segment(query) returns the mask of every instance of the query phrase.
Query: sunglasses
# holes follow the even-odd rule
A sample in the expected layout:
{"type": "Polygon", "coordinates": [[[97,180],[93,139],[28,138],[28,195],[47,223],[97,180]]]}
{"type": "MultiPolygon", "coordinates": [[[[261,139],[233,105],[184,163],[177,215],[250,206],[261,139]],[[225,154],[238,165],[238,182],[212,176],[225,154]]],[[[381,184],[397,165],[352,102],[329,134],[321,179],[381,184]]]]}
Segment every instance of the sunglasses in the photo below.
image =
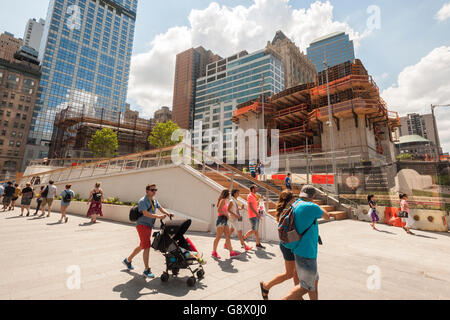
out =
{"type": "Polygon", "coordinates": [[[147,191],[156,192],[159,190],[157,189],[150,189],[147,191]]]}

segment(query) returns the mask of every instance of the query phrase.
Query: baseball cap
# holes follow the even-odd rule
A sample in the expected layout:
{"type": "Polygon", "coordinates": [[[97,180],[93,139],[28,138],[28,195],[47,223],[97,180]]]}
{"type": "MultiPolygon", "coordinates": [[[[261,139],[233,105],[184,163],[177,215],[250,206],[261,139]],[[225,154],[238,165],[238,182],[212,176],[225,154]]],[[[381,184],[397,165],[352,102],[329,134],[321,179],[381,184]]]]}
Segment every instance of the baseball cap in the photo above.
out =
{"type": "Polygon", "coordinates": [[[316,192],[316,190],[313,186],[309,185],[306,185],[302,187],[299,197],[303,198],[307,198],[309,199],[313,198],[316,192]]]}

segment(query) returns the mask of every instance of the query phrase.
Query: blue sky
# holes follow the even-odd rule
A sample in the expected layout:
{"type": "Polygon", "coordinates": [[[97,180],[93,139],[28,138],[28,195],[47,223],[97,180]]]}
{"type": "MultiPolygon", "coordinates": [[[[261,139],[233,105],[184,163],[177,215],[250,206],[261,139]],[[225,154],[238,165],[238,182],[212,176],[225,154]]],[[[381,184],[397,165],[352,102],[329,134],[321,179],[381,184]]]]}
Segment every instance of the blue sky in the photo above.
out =
{"type": "MultiPolygon", "coordinates": [[[[440,22],[433,18],[446,1],[433,0],[429,1],[411,0],[389,1],[368,1],[340,0],[331,2],[335,20],[344,21],[357,31],[362,32],[366,27],[367,14],[366,9],[371,5],[378,5],[381,10],[381,29],[374,32],[368,37],[362,40],[356,56],[361,59],[371,74],[375,76],[381,89],[387,88],[395,82],[398,74],[404,67],[416,63],[431,50],[436,47],[444,45],[450,45],[450,21],[440,22]],[[384,74],[388,74],[385,79],[380,77],[384,74]]],[[[134,53],[141,53],[148,49],[153,38],[158,34],[166,32],[170,27],[189,25],[188,15],[192,9],[205,9],[212,1],[206,0],[168,0],[162,1],[140,0],[138,6],[138,16],[135,39],[134,53]]],[[[22,38],[27,18],[45,18],[49,0],[16,0],[14,1],[2,1],[0,15],[0,32],[8,31],[22,38]]],[[[234,7],[238,5],[248,6],[252,4],[254,0],[222,0],[215,2],[230,7],[234,7]]],[[[294,8],[306,8],[316,1],[292,0],[288,3],[294,8]]]]}
{"type": "MultiPolygon", "coordinates": [[[[360,37],[355,41],[359,44],[356,53],[375,80],[390,108],[404,114],[411,112],[429,112],[431,103],[450,104],[450,0],[432,0],[428,1],[410,0],[359,0],[330,0],[218,0],[214,6],[210,0],[139,0],[129,93],[129,100],[133,107],[149,117],[162,105],[171,106],[175,54],[194,46],[201,45],[223,56],[245,49],[250,51],[262,48],[267,40],[271,40],[279,27],[303,49],[315,36],[321,36],[318,26],[307,28],[318,21],[326,26],[326,33],[341,28],[360,37]],[[366,34],[369,15],[366,10],[374,4],[380,11],[380,28],[366,34]],[[444,19],[436,19],[437,14],[448,3],[444,19]],[[254,26],[257,31],[253,37],[249,26],[254,26]],[[247,24],[240,25],[240,17],[245,17],[247,24]],[[302,24],[302,18],[312,23],[302,24]],[[224,30],[235,33],[230,36],[224,30]]],[[[0,14],[0,32],[8,31],[22,37],[28,18],[45,18],[49,0],[22,0],[8,1],[2,0],[0,14]]],[[[440,130],[445,150],[450,151],[450,117],[446,117],[448,110],[437,110],[440,130]]]]}

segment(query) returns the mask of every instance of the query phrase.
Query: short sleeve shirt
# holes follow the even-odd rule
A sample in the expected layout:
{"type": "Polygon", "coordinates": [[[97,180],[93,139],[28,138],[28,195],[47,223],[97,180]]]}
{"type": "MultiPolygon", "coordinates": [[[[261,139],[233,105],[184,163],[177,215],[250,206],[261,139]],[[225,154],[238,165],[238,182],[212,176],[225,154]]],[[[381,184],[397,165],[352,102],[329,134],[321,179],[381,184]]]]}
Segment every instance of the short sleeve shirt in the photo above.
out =
{"type": "Polygon", "coordinates": [[[7,197],[13,197],[15,192],[15,188],[11,186],[7,186],[5,189],[5,194],[3,194],[7,197]]]}
{"type": "Polygon", "coordinates": [[[291,249],[294,254],[301,257],[309,259],[317,259],[318,244],[319,236],[318,224],[313,224],[316,220],[321,218],[323,214],[323,210],[316,204],[309,202],[303,202],[294,209],[294,222],[297,233],[300,235],[308,229],[312,224],[312,226],[306,233],[300,241],[284,244],[286,248],[291,249]]]}
{"type": "Polygon", "coordinates": [[[404,200],[401,200],[401,210],[409,213],[409,206],[406,200],[402,199],[404,200]]]}
{"type": "MultiPolygon", "coordinates": [[[[145,196],[139,201],[138,206],[140,212],[142,212],[145,210],[155,215],[156,211],[156,210],[160,208],[160,206],[157,200],[153,198],[153,203],[149,200],[147,196],[145,196]]],[[[143,216],[141,216],[137,221],[137,225],[141,225],[153,228],[156,220],[155,218],[150,218],[143,216]]]]}
{"type": "Polygon", "coordinates": [[[2,186],[0,186],[0,195],[1,197],[4,193],[4,187],[2,186]]]}
{"type": "Polygon", "coordinates": [[[288,177],[285,178],[285,183],[286,187],[291,187],[291,179],[288,177]]]}
{"type": "Polygon", "coordinates": [[[71,190],[69,190],[65,189],[67,190],[62,191],[60,195],[62,198],[62,204],[69,204],[68,202],[64,202],[64,197],[67,195],[65,194],[70,194],[71,198],[71,199],[75,198],[75,195],[73,191],[71,190]]]}
{"type": "Polygon", "coordinates": [[[52,185],[48,185],[48,194],[46,198],[49,199],[54,199],[56,194],[57,189],[56,186],[52,185]]]}
{"type": "Polygon", "coordinates": [[[250,208],[253,208],[255,212],[258,212],[258,203],[256,195],[255,195],[252,193],[250,193],[247,198],[248,208],[248,213],[249,219],[254,218],[258,217],[257,216],[250,208]]]}

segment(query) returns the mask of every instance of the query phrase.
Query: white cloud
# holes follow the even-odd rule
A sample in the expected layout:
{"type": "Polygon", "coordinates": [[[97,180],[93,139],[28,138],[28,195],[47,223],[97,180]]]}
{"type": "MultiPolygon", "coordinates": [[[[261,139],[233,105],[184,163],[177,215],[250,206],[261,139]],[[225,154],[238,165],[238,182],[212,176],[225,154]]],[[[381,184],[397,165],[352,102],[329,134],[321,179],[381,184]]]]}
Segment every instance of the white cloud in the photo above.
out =
{"type": "MultiPolygon", "coordinates": [[[[392,110],[398,111],[401,115],[405,115],[409,113],[431,113],[431,104],[450,104],[450,47],[443,46],[435,49],[422,59],[416,64],[405,68],[399,75],[395,85],[383,91],[382,95],[385,99],[392,110]]],[[[450,118],[443,116],[449,114],[450,108],[446,109],[436,109],[437,119],[441,143],[445,151],[450,151],[450,118]]]]}
{"type": "Polygon", "coordinates": [[[333,15],[333,6],[328,2],[315,1],[308,9],[294,9],[289,4],[289,0],[254,0],[253,4],[248,7],[241,6],[230,7],[213,2],[205,10],[191,10],[189,17],[190,27],[173,27],[163,34],[158,35],[151,43],[151,48],[148,52],[136,55],[132,58],[129,91],[129,97],[133,104],[138,105],[145,115],[152,115],[155,110],[163,105],[172,106],[173,86],[176,54],[193,47],[201,46],[222,56],[226,57],[243,50],[251,52],[264,48],[267,42],[272,40],[277,30],[281,30],[289,37],[305,52],[310,42],[319,37],[337,31],[345,31],[354,41],[356,49],[360,40],[371,33],[367,30],[362,34],[355,31],[345,22],[335,21],[333,15]]]}
{"type": "Polygon", "coordinates": [[[443,21],[450,18],[450,2],[443,5],[443,6],[436,15],[435,18],[436,19],[440,21],[443,21]]]}

